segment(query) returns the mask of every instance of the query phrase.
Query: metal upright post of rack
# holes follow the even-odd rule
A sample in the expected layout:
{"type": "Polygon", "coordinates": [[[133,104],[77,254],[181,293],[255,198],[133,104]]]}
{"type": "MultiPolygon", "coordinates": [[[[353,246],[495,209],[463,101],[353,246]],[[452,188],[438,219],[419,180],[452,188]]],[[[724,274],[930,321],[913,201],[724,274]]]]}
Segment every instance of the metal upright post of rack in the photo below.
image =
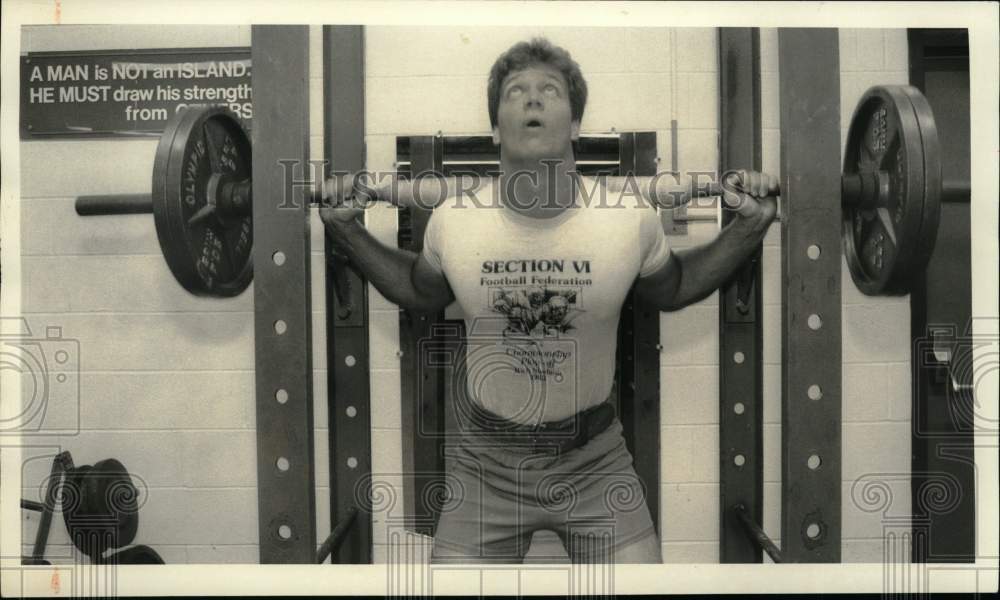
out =
{"type": "MultiPolygon", "coordinates": [[[[619,411],[629,449],[633,457],[635,470],[643,485],[654,526],[659,532],[660,464],[660,371],[658,346],[660,342],[659,311],[631,291],[626,299],[619,328],[618,365],[620,370],[619,411]]],[[[650,176],[656,174],[656,132],[651,132],[621,133],[619,156],[621,175],[650,176]]]]}
{"type": "Polygon", "coordinates": [[[308,26],[256,26],[252,26],[252,51],[254,103],[252,173],[255,354],[259,545],[260,563],[313,563],[317,552],[313,439],[313,409],[310,268],[309,206],[304,186],[291,185],[284,168],[293,163],[303,168],[296,177],[309,176],[308,161],[308,26]]]}
{"type": "MultiPolygon", "coordinates": [[[[762,523],[763,458],[762,441],[763,408],[762,369],[762,339],[761,248],[759,245],[749,260],[741,266],[734,278],[720,289],[719,303],[720,355],[719,363],[720,523],[720,563],[758,563],[762,561],[761,547],[748,537],[735,507],[741,506],[754,523],[762,523]]],[[[759,28],[719,28],[720,111],[720,174],[737,169],[761,170],[760,51],[759,28]]],[[[723,210],[722,220],[723,227],[735,216],[733,211],[723,210]]]]}
{"type": "MultiPolygon", "coordinates": [[[[373,538],[371,511],[367,510],[367,499],[371,493],[371,421],[368,302],[367,281],[347,266],[346,261],[328,260],[326,266],[326,306],[330,494],[331,526],[343,530],[343,541],[331,553],[331,562],[339,564],[366,564],[372,562],[373,538]]],[[[324,128],[324,146],[329,176],[334,173],[363,171],[365,164],[365,120],[364,27],[355,25],[323,26],[324,128]]],[[[327,236],[324,241],[325,256],[332,257],[332,240],[327,236]]]]}
{"type": "Polygon", "coordinates": [[[781,531],[782,553],[787,562],[841,562],[841,466],[842,366],[841,327],[841,225],[842,221],[839,40],[837,29],[779,29],[781,198],[782,364],[782,497],[781,531]]]}
{"type": "MultiPolygon", "coordinates": [[[[425,535],[433,535],[438,509],[429,499],[430,492],[442,482],[445,465],[442,449],[445,426],[444,370],[431,355],[435,345],[437,325],[444,319],[444,310],[430,316],[403,309],[400,313],[401,385],[404,475],[404,499],[407,528],[425,535]]],[[[444,139],[440,136],[412,136],[409,141],[411,179],[443,172],[444,139]]],[[[419,253],[423,247],[423,238],[432,210],[420,207],[410,207],[399,212],[399,247],[419,253]]]]}

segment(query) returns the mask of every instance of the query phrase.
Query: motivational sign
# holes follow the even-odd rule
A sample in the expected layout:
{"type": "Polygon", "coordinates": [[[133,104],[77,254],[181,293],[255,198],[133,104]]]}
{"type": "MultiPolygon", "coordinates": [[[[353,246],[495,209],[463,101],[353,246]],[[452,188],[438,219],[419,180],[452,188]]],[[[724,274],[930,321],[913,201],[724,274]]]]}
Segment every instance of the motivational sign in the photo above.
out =
{"type": "Polygon", "coordinates": [[[109,50],[90,52],[57,52],[31,53],[21,58],[21,138],[138,135],[160,135],[167,121],[176,111],[190,105],[213,105],[229,107],[249,128],[252,124],[252,96],[250,48],[202,48],[169,50],[109,50]]]}

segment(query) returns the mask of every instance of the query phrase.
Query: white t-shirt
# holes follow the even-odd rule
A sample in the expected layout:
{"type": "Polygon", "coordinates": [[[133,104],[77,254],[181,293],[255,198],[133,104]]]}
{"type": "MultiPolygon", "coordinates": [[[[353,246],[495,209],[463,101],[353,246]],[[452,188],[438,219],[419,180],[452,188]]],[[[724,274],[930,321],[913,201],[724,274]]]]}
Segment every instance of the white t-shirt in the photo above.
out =
{"type": "Polygon", "coordinates": [[[613,385],[618,323],[622,304],[636,278],[650,275],[665,264],[671,252],[656,211],[631,194],[595,193],[596,180],[584,179],[575,205],[553,218],[535,219],[501,206],[490,183],[473,193],[451,197],[433,211],[424,236],[423,257],[446,277],[456,297],[466,324],[467,344],[464,364],[470,397],[482,407],[505,418],[524,423],[560,420],[605,401],[613,385]]]}

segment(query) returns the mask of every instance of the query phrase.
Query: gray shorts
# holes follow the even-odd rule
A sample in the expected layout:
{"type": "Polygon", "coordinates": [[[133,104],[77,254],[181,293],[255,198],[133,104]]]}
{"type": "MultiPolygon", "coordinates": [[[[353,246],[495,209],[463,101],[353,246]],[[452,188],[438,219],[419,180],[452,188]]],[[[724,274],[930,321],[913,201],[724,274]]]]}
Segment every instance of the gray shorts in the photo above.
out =
{"type": "Polygon", "coordinates": [[[466,432],[449,448],[445,474],[449,497],[443,505],[435,534],[432,562],[521,562],[530,547],[531,537],[537,530],[552,530],[559,536],[574,562],[613,562],[614,551],[655,534],[641,481],[634,471],[632,457],[627,449],[620,422],[616,417],[609,427],[579,447],[560,454],[490,440],[489,434],[466,432]]]}

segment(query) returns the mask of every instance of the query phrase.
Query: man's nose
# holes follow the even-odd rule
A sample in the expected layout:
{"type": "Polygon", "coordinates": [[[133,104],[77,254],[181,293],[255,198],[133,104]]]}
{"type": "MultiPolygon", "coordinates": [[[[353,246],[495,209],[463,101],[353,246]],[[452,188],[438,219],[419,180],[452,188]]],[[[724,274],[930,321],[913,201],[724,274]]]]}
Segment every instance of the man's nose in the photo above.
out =
{"type": "Polygon", "coordinates": [[[526,95],[525,102],[526,108],[543,108],[543,97],[540,91],[536,90],[529,90],[526,95]]]}

